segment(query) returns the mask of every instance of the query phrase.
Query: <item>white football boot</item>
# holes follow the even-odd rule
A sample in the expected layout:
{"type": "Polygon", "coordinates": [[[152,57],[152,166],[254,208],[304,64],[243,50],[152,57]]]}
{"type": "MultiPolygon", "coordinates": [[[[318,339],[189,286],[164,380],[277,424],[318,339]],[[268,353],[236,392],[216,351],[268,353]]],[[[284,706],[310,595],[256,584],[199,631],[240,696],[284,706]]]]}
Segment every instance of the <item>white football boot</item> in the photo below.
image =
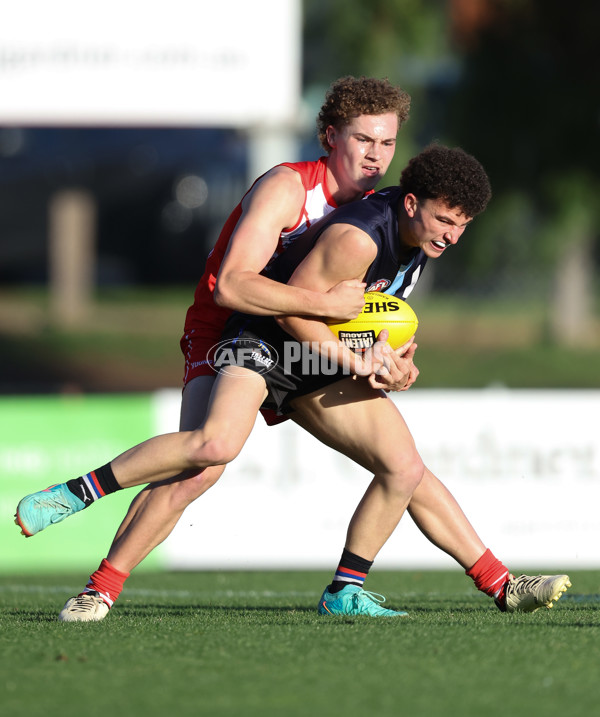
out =
{"type": "Polygon", "coordinates": [[[105,618],[109,610],[109,606],[104,602],[97,592],[92,591],[70,598],[65,604],[58,617],[59,621],[99,621],[105,618]]]}
{"type": "Polygon", "coordinates": [[[533,612],[543,607],[550,609],[553,605],[571,585],[569,575],[543,575],[535,576],[521,575],[517,577],[512,576],[506,586],[504,605],[495,602],[501,610],[508,612],[533,612]]]}

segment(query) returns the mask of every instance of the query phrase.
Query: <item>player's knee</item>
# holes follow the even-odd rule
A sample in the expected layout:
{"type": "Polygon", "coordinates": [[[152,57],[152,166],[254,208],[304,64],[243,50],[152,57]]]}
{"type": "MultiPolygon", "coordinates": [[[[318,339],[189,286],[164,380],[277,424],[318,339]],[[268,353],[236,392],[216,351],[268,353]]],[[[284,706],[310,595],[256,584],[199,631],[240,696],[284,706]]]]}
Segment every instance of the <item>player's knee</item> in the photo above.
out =
{"type": "Polygon", "coordinates": [[[205,492],[210,488],[218,481],[225,469],[224,465],[216,465],[208,467],[196,475],[181,483],[185,485],[188,495],[194,500],[205,492]]]}
{"type": "Polygon", "coordinates": [[[192,477],[172,483],[170,487],[171,491],[170,499],[173,506],[181,511],[203,494],[217,482],[224,470],[224,466],[210,466],[192,477]]]}
{"type": "Polygon", "coordinates": [[[219,436],[221,437],[211,439],[207,446],[208,455],[210,456],[211,466],[223,466],[231,462],[239,453],[242,447],[236,440],[228,436],[219,436]]]}
{"type": "Polygon", "coordinates": [[[404,455],[397,465],[390,478],[393,487],[400,492],[412,494],[417,488],[424,476],[425,468],[422,460],[416,451],[413,455],[409,456],[404,455]]]}
{"type": "Polygon", "coordinates": [[[234,439],[229,436],[212,436],[206,437],[201,432],[197,432],[191,440],[188,450],[188,459],[192,465],[198,468],[199,470],[208,466],[217,466],[224,465],[232,461],[239,453],[242,446],[234,439]]]}
{"type": "Polygon", "coordinates": [[[411,466],[409,471],[410,475],[410,480],[412,488],[411,492],[415,490],[419,485],[423,479],[425,472],[425,466],[422,460],[418,454],[417,454],[411,463],[411,466]]]}

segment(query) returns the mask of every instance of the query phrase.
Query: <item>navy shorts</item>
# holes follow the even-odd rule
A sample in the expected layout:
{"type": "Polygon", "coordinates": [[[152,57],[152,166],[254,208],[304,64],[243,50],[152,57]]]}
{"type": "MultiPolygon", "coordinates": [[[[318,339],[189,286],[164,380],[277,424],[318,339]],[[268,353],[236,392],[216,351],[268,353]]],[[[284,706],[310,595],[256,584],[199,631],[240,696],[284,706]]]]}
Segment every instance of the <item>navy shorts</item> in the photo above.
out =
{"type": "Polygon", "coordinates": [[[261,374],[266,382],[268,395],[261,407],[275,410],[280,416],[291,412],[290,402],[299,396],[306,395],[351,376],[349,371],[323,357],[318,350],[299,342],[283,330],[272,317],[258,317],[235,313],[228,320],[215,356],[214,368],[225,373],[230,365],[239,366],[261,374]]]}

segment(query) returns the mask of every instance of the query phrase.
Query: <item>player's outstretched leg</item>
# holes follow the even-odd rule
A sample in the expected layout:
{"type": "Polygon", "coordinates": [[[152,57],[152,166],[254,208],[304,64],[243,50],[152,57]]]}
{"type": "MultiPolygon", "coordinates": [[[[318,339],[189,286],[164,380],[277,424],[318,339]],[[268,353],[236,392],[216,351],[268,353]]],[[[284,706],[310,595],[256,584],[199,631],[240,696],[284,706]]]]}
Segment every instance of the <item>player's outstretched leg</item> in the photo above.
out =
{"type": "Polygon", "coordinates": [[[21,531],[26,537],[30,537],[52,524],[60,522],[71,515],[83,509],[87,505],[70,491],[65,483],[52,486],[44,490],[25,496],[18,504],[15,516],[15,523],[21,527],[21,531]]]}
{"type": "Polygon", "coordinates": [[[543,607],[550,609],[553,605],[571,585],[569,575],[543,575],[535,576],[521,575],[517,577],[511,576],[505,588],[503,601],[496,600],[496,604],[502,611],[511,612],[533,612],[543,607]]]}
{"type": "Polygon", "coordinates": [[[318,612],[324,615],[364,615],[372,617],[402,617],[407,616],[407,612],[387,609],[382,607],[380,603],[385,602],[385,597],[376,593],[366,591],[357,585],[350,584],[336,593],[330,593],[326,588],[319,601],[318,612]]]}

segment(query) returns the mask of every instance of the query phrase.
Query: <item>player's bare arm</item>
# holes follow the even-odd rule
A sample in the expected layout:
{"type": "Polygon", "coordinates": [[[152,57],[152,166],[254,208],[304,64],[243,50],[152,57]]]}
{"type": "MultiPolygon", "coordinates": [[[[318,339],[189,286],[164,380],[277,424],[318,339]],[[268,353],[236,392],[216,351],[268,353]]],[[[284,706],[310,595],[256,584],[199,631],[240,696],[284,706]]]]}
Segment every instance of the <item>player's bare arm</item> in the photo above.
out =
{"type": "Polygon", "coordinates": [[[302,313],[307,315],[352,318],[359,313],[363,305],[362,295],[364,288],[360,282],[352,281],[333,286],[327,292],[319,292],[299,287],[291,287],[274,281],[260,274],[275,252],[281,231],[297,224],[304,203],[305,191],[298,173],[286,167],[276,167],[261,178],[244,199],[242,217],[232,237],[218,276],[214,296],[217,304],[234,310],[261,315],[276,315],[302,313]]]}
{"type": "MultiPolygon", "coordinates": [[[[376,245],[366,233],[350,225],[342,224],[333,224],[321,236],[314,247],[293,273],[288,285],[324,292],[340,282],[346,280],[361,281],[377,253],[376,245]]],[[[318,342],[324,352],[332,360],[349,367],[350,372],[360,375],[368,375],[372,371],[367,369],[368,363],[340,342],[336,338],[324,321],[301,316],[287,316],[277,318],[280,325],[297,340],[303,342],[318,342]]]]}

